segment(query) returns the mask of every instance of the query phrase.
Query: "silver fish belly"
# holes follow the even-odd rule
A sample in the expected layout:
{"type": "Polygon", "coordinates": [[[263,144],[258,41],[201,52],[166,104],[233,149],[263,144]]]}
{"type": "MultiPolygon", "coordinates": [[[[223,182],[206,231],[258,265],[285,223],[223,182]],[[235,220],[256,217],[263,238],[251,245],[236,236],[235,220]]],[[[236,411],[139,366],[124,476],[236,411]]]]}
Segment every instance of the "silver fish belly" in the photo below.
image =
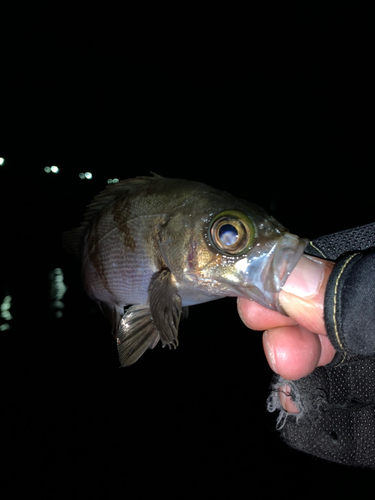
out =
{"type": "Polygon", "coordinates": [[[153,348],[161,340],[163,346],[178,347],[178,324],[188,306],[228,296],[241,296],[253,299],[269,308],[282,311],[278,301],[278,293],[303,252],[308,241],[291,234],[279,223],[258,206],[201,183],[162,177],[153,173],[153,177],[139,177],[122,181],[109,187],[98,195],[89,206],[80,227],[64,234],[64,247],[81,259],[83,283],[87,293],[100,307],[111,323],[113,336],[116,338],[121,366],[133,364],[148,348],[153,348]]]}

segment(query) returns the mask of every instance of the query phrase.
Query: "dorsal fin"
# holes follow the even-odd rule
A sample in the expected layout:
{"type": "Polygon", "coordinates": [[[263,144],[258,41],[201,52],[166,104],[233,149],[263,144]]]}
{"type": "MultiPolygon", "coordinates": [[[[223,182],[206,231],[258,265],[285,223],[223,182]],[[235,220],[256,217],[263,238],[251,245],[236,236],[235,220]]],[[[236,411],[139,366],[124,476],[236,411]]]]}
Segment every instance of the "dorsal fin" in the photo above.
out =
{"type": "Polygon", "coordinates": [[[137,191],[142,186],[146,184],[162,178],[163,177],[153,172],[151,172],[152,176],[140,176],[133,178],[123,180],[115,184],[109,185],[95,197],[89,205],[88,205],[81,224],[79,227],[66,232],[63,235],[63,246],[67,252],[79,258],[81,250],[81,244],[87,229],[93,219],[105,208],[116,201],[118,198],[127,194],[129,195],[137,191]]]}

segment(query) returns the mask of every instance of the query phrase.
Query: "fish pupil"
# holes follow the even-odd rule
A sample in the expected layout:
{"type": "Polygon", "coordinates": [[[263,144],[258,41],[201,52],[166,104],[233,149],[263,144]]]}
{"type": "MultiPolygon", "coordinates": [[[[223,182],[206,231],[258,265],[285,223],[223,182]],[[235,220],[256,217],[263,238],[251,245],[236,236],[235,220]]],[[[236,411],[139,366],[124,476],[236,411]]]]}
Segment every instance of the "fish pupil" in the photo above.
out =
{"type": "Polygon", "coordinates": [[[231,224],[225,224],[220,227],[218,235],[221,242],[223,244],[226,246],[230,246],[235,244],[237,242],[238,238],[238,232],[236,228],[231,224]]]}

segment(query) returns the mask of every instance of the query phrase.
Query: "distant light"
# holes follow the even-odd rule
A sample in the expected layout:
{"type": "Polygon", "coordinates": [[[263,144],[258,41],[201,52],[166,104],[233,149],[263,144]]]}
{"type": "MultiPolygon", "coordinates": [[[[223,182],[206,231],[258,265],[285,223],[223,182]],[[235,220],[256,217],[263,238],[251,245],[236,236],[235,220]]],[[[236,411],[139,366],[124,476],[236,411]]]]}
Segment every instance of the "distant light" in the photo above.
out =
{"type": "Polygon", "coordinates": [[[55,317],[60,318],[63,316],[62,309],[64,309],[64,304],[63,299],[67,288],[64,282],[64,276],[63,272],[61,268],[56,268],[49,274],[50,282],[50,303],[51,309],[55,311],[55,317]]]}
{"type": "Polygon", "coordinates": [[[10,312],[12,296],[8,295],[6,296],[5,296],[1,305],[0,304],[0,309],[1,313],[0,316],[6,320],[11,320],[12,318],[12,316],[10,312]]]}
{"type": "Polygon", "coordinates": [[[114,184],[119,182],[119,179],[117,178],[112,178],[114,179],[109,179],[107,180],[107,184],[114,184]]]}
{"type": "Polygon", "coordinates": [[[82,179],[87,179],[89,180],[93,178],[91,177],[93,177],[91,172],[84,172],[86,173],[81,172],[80,174],[79,172],[79,177],[82,179]]]}
{"type": "Polygon", "coordinates": [[[52,173],[50,172],[57,174],[59,172],[59,168],[56,166],[50,166],[52,167],[47,166],[43,168],[46,173],[52,173]]]}
{"type": "Polygon", "coordinates": [[[8,295],[4,297],[3,301],[0,306],[0,318],[2,318],[0,326],[0,331],[3,331],[11,329],[10,328],[8,321],[12,320],[13,317],[10,311],[12,298],[10,295],[8,295]]]}
{"type": "Polygon", "coordinates": [[[5,158],[0,157],[0,166],[3,165],[5,160],[3,159],[5,158]]]}

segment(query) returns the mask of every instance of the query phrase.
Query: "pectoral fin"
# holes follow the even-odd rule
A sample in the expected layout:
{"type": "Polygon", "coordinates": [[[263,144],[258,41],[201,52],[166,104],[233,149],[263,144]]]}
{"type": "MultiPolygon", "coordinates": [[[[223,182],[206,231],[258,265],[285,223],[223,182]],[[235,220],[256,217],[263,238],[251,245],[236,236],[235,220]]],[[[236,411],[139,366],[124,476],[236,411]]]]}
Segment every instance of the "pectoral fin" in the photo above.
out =
{"type": "Polygon", "coordinates": [[[128,366],[136,362],[148,348],[154,348],[161,338],[163,346],[167,345],[176,348],[178,345],[178,327],[181,316],[187,316],[188,308],[182,308],[181,299],[177,292],[177,288],[173,283],[172,275],[168,268],[154,274],[149,287],[149,305],[134,305],[127,309],[119,324],[119,328],[117,334],[117,339],[119,358],[122,367],[128,366]]]}
{"type": "Polygon", "coordinates": [[[177,288],[174,284],[172,274],[169,269],[166,268],[155,274],[150,282],[149,291],[149,301],[151,313],[154,323],[160,335],[163,346],[167,345],[176,348],[178,345],[178,327],[182,311],[181,299],[177,292],[177,288]]]}
{"type": "Polygon", "coordinates": [[[119,358],[122,367],[128,366],[136,362],[148,348],[153,349],[160,339],[160,336],[151,317],[150,307],[147,305],[135,305],[128,308],[121,320],[117,334],[117,342],[119,358]]]}

